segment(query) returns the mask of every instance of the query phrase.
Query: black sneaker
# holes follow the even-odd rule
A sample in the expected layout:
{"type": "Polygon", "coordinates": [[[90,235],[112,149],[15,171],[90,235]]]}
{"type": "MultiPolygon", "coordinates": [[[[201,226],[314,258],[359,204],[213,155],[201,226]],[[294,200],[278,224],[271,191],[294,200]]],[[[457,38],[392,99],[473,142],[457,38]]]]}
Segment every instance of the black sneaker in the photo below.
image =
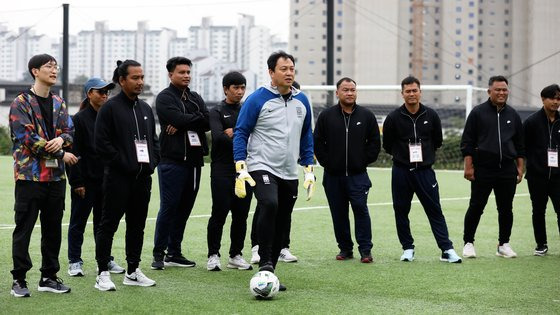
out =
{"type": "Polygon", "coordinates": [[[259,271],[268,271],[272,273],[274,273],[274,268],[271,262],[269,262],[265,264],[261,266],[260,265],[259,271]]]}
{"type": "Polygon", "coordinates": [[[67,293],[71,291],[71,290],[68,286],[64,285],[62,279],[55,277],[53,278],[46,278],[44,281],[43,278],[39,281],[38,290],[39,291],[43,292],[62,293],[67,293]]]}
{"type": "Polygon", "coordinates": [[[186,267],[195,267],[196,263],[187,259],[181,254],[177,255],[166,255],[164,260],[164,264],[165,266],[186,267]]]}
{"type": "Polygon", "coordinates": [[[539,245],[535,248],[534,255],[535,256],[544,256],[546,255],[548,251],[548,247],[547,244],[543,244],[545,245],[539,245]]]}
{"type": "Polygon", "coordinates": [[[287,289],[288,288],[284,285],[280,283],[279,286],[279,291],[286,291],[287,289]]]}
{"type": "Polygon", "coordinates": [[[351,251],[339,251],[341,252],[337,255],[336,256],[336,260],[345,260],[352,259],[353,257],[353,252],[351,251]]]}
{"type": "Polygon", "coordinates": [[[27,286],[27,282],[24,280],[17,280],[17,279],[13,281],[13,282],[11,290],[11,294],[15,297],[30,297],[30,292],[27,286]]]}
{"type": "Polygon", "coordinates": [[[151,268],[153,270],[164,270],[165,268],[165,266],[163,260],[163,256],[159,257],[160,256],[154,256],[153,263],[152,261],[151,268]]]}

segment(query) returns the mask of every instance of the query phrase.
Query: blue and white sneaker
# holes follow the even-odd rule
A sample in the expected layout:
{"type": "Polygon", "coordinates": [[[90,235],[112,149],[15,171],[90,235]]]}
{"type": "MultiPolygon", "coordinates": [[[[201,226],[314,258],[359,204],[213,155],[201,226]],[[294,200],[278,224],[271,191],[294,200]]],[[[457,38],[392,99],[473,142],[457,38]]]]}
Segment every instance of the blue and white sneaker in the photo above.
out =
{"type": "Polygon", "coordinates": [[[440,258],[440,261],[444,262],[455,263],[461,263],[462,261],[461,257],[456,253],[454,249],[449,249],[443,252],[440,258]]]}
{"type": "Polygon", "coordinates": [[[69,276],[75,277],[76,276],[84,276],[83,266],[83,262],[79,261],[80,262],[71,263],[69,264],[68,271],[69,276]]]}
{"type": "Polygon", "coordinates": [[[404,250],[403,254],[401,255],[400,260],[403,261],[410,262],[414,260],[414,249],[406,249],[408,250],[404,250]]]}

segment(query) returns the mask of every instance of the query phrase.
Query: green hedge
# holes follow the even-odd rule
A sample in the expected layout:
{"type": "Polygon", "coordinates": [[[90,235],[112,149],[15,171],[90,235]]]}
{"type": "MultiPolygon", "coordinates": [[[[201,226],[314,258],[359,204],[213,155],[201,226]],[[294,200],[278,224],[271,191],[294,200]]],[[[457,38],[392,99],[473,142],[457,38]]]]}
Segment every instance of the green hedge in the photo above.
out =
{"type": "Polygon", "coordinates": [[[11,155],[12,142],[10,137],[9,128],[6,126],[0,126],[0,155],[11,155]]]}

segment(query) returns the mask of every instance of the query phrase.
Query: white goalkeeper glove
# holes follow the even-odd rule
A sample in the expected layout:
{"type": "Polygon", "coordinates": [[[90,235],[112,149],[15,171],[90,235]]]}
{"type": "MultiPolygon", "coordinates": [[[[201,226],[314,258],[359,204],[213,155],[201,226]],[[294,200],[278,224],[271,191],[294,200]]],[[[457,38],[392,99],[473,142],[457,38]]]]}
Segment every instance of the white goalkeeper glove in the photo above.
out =
{"type": "Polygon", "coordinates": [[[305,200],[309,201],[313,195],[315,188],[315,184],[316,178],[313,172],[313,167],[312,165],[308,165],[303,168],[304,172],[304,179],[303,186],[306,190],[307,194],[307,199],[305,200]]]}
{"type": "Polygon", "coordinates": [[[237,161],[235,164],[237,175],[235,182],[235,193],[237,197],[242,198],[246,198],[246,185],[245,187],[246,181],[250,186],[255,187],[256,183],[250,175],[247,170],[245,161],[237,161]]]}

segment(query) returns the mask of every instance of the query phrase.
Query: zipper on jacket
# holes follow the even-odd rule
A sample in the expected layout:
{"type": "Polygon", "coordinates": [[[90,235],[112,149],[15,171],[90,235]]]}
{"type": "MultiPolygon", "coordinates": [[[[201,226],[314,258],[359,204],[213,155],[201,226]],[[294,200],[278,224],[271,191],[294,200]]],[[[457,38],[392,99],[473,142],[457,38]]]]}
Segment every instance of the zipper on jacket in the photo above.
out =
{"type": "Polygon", "coordinates": [[[505,104],[503,108],[502,106],[502,109],[497,109],[497,126],[498,136],[499,154],[499,168],[503,167],[502,166],[502,153],[503,155],[502,148],[501,136],[500,119],[500,114],[501,110],[505,107],[505,104]]]}
{"type": "Polygon", "coordinates": [[[348,176],[348,143],[349,129],[351,117],[353,111],[348,114],[348,120],[346,119],[344,111],[342,109],[342,114],[345,125],[345,175],[348,176]]]}
{"type": "MultiPolygon", "coordinates": [[[[554,126],[558,120],[559,119],[555,119],[555,121],[550,124],[547,116],[546,118],[548,127],[549,135],[549,149],[552,149],[552,132],[554,128],[554,126]]],[[[549,173],[548,178],[550,181],[551,175],[552,167],[549,167],[549,173]]],[[[558,151],[558,144],[556,147],[557,153],[558,151]]]]}
{"type": "MultiPolygon", "coordinates": [[[[135,110],[135,109],[137,105],[137,101],[136,100],[133,106],[133,114],[135,119],[137,134],[138,141],[139,140],[141,139],[138,122],[137,116],[135,110]]],[[[139,171],[136,176],[136,179],[138,179],[138,176],[141,174],[142,170],[142,164],[144,163],[138,163],[140,164],[140,168],[139,171]]]]}
{"type": "MultiPolygon", "coordinates": [[[[187,159],[187,133],[185,132],[183,132],[184,144],[184,161],[188,160],[187,159]]],[[[188,95],[186,92],[186,90],[183,90],[182,96],[181,98],[185,97],[186,100],[189,100],[188,95]]],[[[183,114],[186,114],[187,111],[185,105],[181,99],[181,103],[183,108],[183,114]]]]}
{"type": "MultiPolygon", "coordinates": [[[[414,140],[414,144],[418,144],[418,138],[416,128],[416,122],[420,116],[424,115],[426,112],[426,110],[425,110],[419,114],[416,118],[413,118],[409,115],[402,112],[399,112],[402,114],[406,116],[411,120],[413,124],[414,140]]],[[[418,166],[418,162],[415,162],[415,168],[419,167],[418,166]]],[[[409,144],[410,146],[410,142],[409,140],[409,144]]],[[[420,143],[421,145],[421,140],[420,143]]],[[[410,160],[410,157],[409,158],[410,160]]]]}

